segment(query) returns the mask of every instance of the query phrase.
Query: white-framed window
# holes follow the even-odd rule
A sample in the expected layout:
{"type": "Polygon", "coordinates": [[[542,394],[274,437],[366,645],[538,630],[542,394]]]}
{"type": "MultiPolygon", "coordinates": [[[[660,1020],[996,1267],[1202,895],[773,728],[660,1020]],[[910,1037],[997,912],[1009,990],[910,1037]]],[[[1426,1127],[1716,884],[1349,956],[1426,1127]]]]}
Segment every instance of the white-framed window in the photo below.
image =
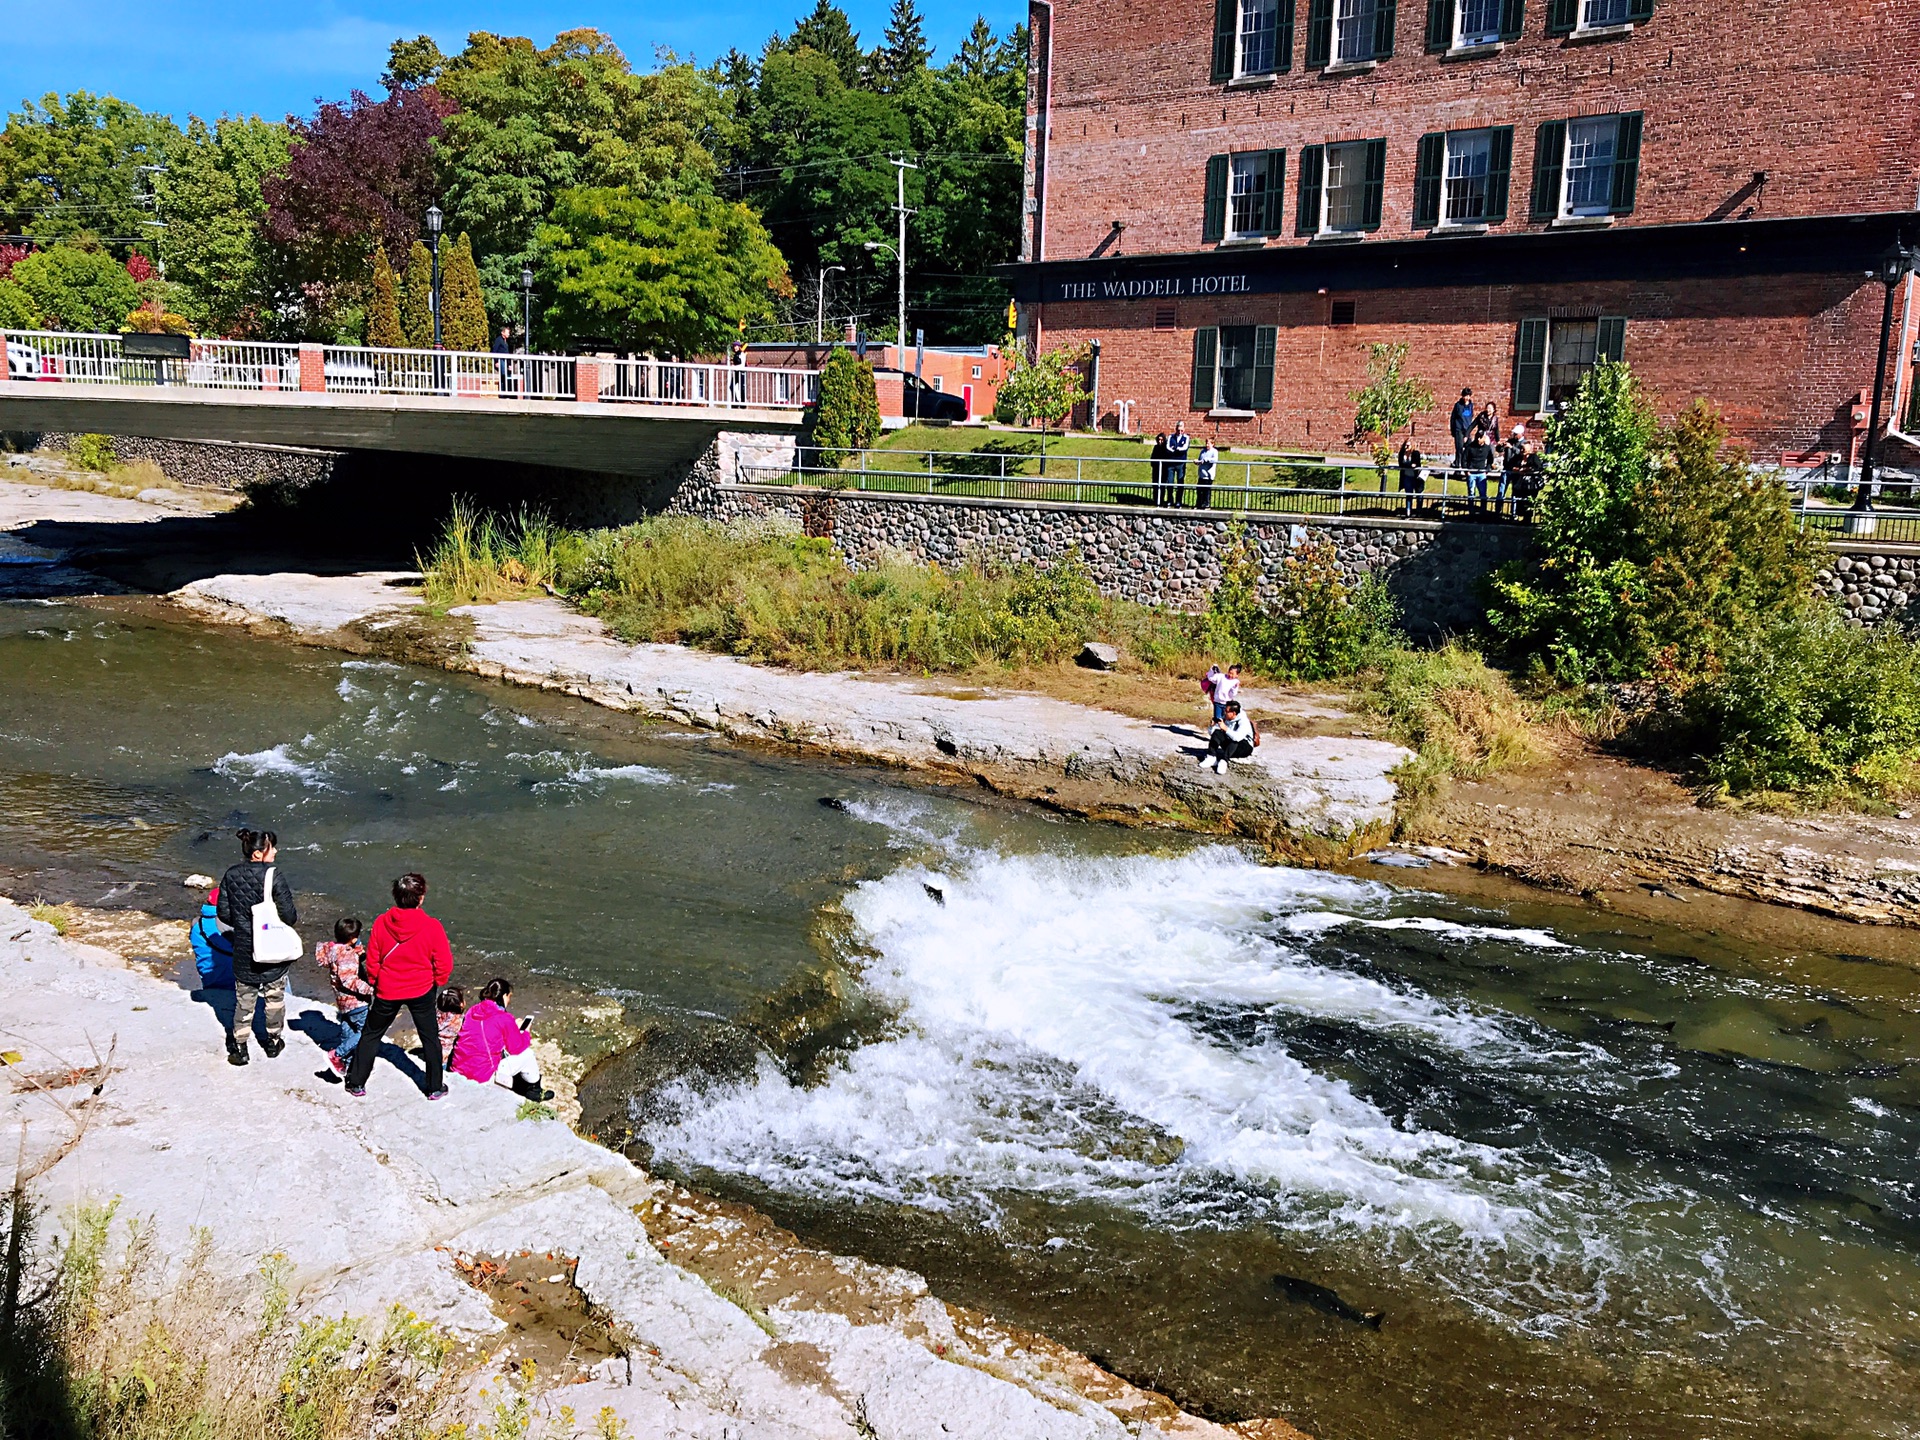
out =
{"type": "Polygon", "coordinates": [[[1228,238],[1260,237],[1278,233],[1281,227],[1280,193],[1283,181],[1284,151],[1253,151],[1231,156],[1228,225],[1228,238]]]}
{"type": "Polygon", "coordinates": [[[1334,30],[1331,61],[1337,65],[1363,62],[1375,59],[1378,0],[1335,0],[1334,30]]]}
{"type": "Polygon", "coordinates": [[[1580,0],[1580,18],[1579,29],[1594,29],[1626,24],[1631,17],[1631,0],[1580,0]]]}
{"type": "Polygon", "coordinates": [[[983,367],[979,365],[973,365],[971,368],[971,378],[976,379],[981,379],[983,374],[983,367]]]}
{"type": "Polygon", "coordinates": [[[1498,42],[1501,37],[1501,0],[1458,0],[1455,33],[1453,39],[1454,47],[1461,48],[1498,42]]]}
{"type": "Polygon", "coordinates": [[[944,392],[944,376],[937,375],[932,378],[931,384],[933,389],[937,392],[944,392]]]}
{"type": "Polygon", "coordinates": [[[1279,23],[1279,0],[1240,0],[1236,68],[1236,75],[1244,77],[1272,75],[1279,69],[1278,41],[1279,23]]]}
{"type": "Polygon", "coordinates": [[[1619,125],[1618,116],[1570,120],[1567,126],[1562,214],[1571,217],[1603,216],[1611,213],[1613,202],[1613,176],[1619,125]]]}
{"type": "Polygon", "coordinates": [[[1446,136],[1445,164],[1439,221],[1441,225],[1484,225],[1488,220],[1490,168],[1493,132],[1489,130],[1449,132],[1446,136]]]}
{"type": "Polygon", "coordinates": [[[1322,233],[1343,233],[1360,231],[1366,227],[1366,141],[1326,145],[1323,191],[1323,205],[1320,229],[1322,233]]]}

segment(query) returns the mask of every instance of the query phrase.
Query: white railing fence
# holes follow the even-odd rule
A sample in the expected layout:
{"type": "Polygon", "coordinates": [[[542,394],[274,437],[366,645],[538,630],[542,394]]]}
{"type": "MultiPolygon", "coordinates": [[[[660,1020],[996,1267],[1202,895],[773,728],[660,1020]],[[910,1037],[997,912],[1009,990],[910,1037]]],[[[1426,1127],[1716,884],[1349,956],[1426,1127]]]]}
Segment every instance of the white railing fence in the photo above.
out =
{"type": "Polygon", "coordinates": [[[817,398],[818,372],[755,366],[729,366],[645,359],[600,361],[599,396],[603,402],[790,409],[802,408],[817,398]]]}

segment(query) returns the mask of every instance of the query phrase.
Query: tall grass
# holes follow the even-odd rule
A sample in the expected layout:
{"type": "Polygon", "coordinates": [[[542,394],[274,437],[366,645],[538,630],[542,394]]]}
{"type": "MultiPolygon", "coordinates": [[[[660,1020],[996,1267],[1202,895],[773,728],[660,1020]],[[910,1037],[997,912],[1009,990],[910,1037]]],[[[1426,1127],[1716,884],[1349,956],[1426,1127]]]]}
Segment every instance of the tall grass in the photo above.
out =
{"type": "Polygon", "coordinates": [[[1454,640],[1431,652],[1397,648],[1379,653],[1357,692],[1363,706],[1381,720],[1392,735],[1417,753],[1397,771],[1403,824],[1433,800],[1451,779],[1479,777],[1539,761],[1544,749],[1526,702],[1513,690],[1505,675],[1489,666],[1472,647],[1454,640]]]}

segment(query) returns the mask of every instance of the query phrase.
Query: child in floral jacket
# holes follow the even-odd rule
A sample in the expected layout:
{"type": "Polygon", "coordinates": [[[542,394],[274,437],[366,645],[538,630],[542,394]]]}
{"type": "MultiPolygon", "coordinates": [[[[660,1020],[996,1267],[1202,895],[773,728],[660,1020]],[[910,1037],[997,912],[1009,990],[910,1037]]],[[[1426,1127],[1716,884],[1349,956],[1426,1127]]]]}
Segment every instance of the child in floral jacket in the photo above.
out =
{"type": "Polygon", "coordinates": [[[344,917],[336,921],[333,941],[317,945],[315,959],[327,972],[334,988],[340,1039],[329,1056],[329,1065],[336,1075],[344,1075],[364,1028],[374,987],[360,973],[364,950],[358,942],[362,932],[362,922],[356,918],[344,917]]]}

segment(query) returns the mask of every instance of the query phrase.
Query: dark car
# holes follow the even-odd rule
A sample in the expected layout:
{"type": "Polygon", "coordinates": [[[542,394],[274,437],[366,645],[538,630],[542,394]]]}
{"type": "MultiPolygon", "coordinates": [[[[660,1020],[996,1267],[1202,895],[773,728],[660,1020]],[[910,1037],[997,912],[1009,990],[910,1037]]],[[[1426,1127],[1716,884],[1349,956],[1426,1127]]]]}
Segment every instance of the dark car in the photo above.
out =
{"type": "Polygon", "coordinates": [[[910,372],[876,368],[876,376],[898,374],[902,380],[903,416],[914,419],[948,421],[963,421],[969,419],[966,403],[963,397],[946,393],[926,385],[910,372]]]}

